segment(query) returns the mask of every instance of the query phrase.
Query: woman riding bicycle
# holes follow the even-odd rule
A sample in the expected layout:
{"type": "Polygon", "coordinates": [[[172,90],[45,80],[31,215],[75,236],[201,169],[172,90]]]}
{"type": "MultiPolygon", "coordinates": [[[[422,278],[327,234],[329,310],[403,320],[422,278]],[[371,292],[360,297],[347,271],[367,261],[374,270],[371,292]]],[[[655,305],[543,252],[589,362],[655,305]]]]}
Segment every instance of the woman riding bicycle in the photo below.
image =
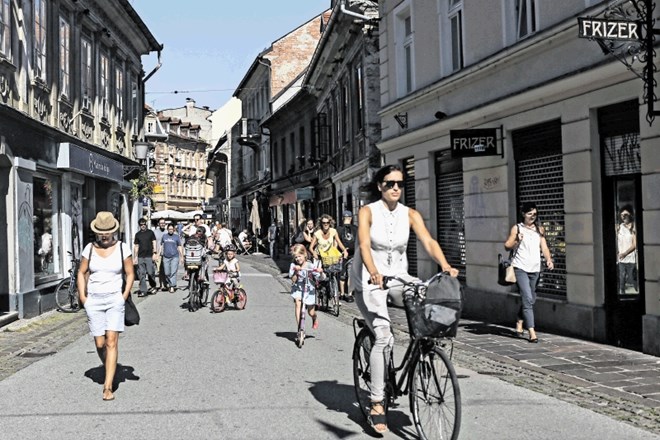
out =
{"type": "Polygon", "coordinates": [[[371,407],[370,414],[371,422],[376,432],[383,433],[388,430],[384,404],[385,392],[385,359],[394,342],[387,305],[388,294],[396,294],[395,289],[383,289],[383,276],[398,276],[405,279],[413,279],[408,273],[407,246],[411,227],[430,257],[439,264],[442,270],[448,272],[455,278],[459,272],[449,265],[439,244],[429,233],[419,212],[399,203],[404,183],[402,169],[396,165],[387,165],[376,173],[367,187],[373,202],[361,208],[358,214],[358,243],[352,267],[351,279],[356,303],[366,322],[375,335],[375,341],[370,354],[371,378],[371,407]]]}
{"type": "Polygon", "coordinates": [[[347,259],[348,255],[348,252],[341,240],[337,231],[334,227],[335,223],[333,218],[330,215],[324,214],[319,218],[317,230],[312,234],[312,241],[310,245],[310,250],[315,260],[318,259],[320,254],[323,257],[334,253],[336,257],[342,256],[347,259]],[[341,249],[343,253],[339,254],[337,249],[341,249]]]}

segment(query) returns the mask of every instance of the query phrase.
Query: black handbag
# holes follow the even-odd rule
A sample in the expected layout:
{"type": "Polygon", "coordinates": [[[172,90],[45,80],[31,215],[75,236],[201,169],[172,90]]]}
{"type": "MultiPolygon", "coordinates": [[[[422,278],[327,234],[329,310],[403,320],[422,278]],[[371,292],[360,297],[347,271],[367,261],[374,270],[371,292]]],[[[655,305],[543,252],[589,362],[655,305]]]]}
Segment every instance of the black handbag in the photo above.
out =
{"type": "MultiPolygon", "coordinates": [[[[140,316],[137,308],[132,298],[132,292],[130,292],[125,302],[125,326],[139,325],[140,321],[140,316]]],[[[124,268],[123,247],[123,243],[119,242],[120,247],[122,270],[122,295],[125,288],[126,282],[126,274],[124,268]]]]}

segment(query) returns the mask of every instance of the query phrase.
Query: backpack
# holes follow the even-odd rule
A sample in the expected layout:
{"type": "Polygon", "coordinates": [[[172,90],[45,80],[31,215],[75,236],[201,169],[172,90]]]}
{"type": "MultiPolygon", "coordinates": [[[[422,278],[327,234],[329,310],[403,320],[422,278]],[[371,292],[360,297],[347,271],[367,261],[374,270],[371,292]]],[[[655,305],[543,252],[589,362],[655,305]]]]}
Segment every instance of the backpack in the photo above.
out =
{"type": "Polygon", "coordinates": [[[339,229],[340,238],[345,247],[351,251],[355,249],[356,233],[355,226],[351,224],[343,224],[339,229]]]}
{"type": "Polygon", "coordinates": [[[184,264],[186,267],[193,266],[200,266],[202,258],[204,246],[197,238],[191,237],[186,242],[184,246],[184,264]]]}

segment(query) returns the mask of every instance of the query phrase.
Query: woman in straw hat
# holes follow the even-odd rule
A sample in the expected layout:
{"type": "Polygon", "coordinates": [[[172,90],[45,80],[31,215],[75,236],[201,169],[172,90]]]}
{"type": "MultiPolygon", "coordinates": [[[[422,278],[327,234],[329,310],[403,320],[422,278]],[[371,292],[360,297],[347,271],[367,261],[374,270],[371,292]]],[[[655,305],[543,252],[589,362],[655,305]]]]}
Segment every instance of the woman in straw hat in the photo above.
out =
{"type": "Polygon", "coordinates": [[[85,247],[82,253],[77,282],[80,302],[85,308],[91,333],[94,338],[97,352],[105,367],[105,379],[103,387],[103,400],[114,400],[113,384],[118,358],[118,334],[124,330],[124,317],[125,303],[134,281],[134,274],[132,256],[130,246],[118,241],[115,234],[119,227],[119,223],[110,212],[101,211],[91,223],[91,229],[96,235],[96,240],[85,247]],[[126,273],[126,282],[123,286],[122,273],[126,273]]]}

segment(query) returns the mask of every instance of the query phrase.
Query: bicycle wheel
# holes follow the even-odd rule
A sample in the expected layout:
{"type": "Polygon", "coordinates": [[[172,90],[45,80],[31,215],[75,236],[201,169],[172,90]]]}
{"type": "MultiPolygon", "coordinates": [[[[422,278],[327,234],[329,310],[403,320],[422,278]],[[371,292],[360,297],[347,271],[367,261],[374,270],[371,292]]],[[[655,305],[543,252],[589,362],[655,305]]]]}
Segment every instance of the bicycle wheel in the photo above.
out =
{"type": "Polygon", "coordinates": [[[333,311],[334,316],[339,317],[339,306],[340,308],[338,293],[338,287],[337,280],[336,276],[332,276],[329,282],[329,297],[332,299],[333,311]]]}
{"type": "Polygon", "coordinates": [[[210,303],[210,307],[213,312],[218,313],[224,311],[226,304],[224,288],[220,287],[212,296],[210,303]]]}
{"type": "Polygon", "coordinates": [[[55,299],[58,309],[63,312],[68,313],[76,312],[80,309],[78,299],[77,285],[71,285],[71,278],[68,278],[61,281],[55,289],[55,299]]]}
{"type": "Polygon", "coordinates": [[[244,289],[240,288],[236,291],[235,296],[235,303],[236,307],[238,310],[242,310],[246,307],[247,301],[247,295],[244,289]]]}
{"type": "Polygon", "coordinates": [[[196,310],[196,299],[198,294],[197,289],[198,291],[198,284],[196,280],[196,272],[190,273],[189,289],[188,304],[188,308],[191,312],[196,310]]]}
{"type": "Polygon", "coordinates": [[[421,439],[433,439],[454,440],[458,438],[461,421],[461,399],[457,376],[453,367],[446,353],[439,346],[434,346],[423,353],[414,367],[409,386],[410,394],[410,407],[416,429],[421,439]]]}
{"type": "Polygon", "coordinates": [[[374,341],[374,337],[368,328],[363,328],[358,334],[355,341],[353,351],[353,367],[354,385],[356,394],[357,402],[366,420],[368,420],[371,403],[370,394],[371,396],[371,381],[370,356],[374,341]]]}
{"type": "Polygon", "coordinates": [[[200,308],[205,306],[208,302],[208,297],[210,288],[208,283],[201,283],[201,289],[200,304],[200,308]]]}

